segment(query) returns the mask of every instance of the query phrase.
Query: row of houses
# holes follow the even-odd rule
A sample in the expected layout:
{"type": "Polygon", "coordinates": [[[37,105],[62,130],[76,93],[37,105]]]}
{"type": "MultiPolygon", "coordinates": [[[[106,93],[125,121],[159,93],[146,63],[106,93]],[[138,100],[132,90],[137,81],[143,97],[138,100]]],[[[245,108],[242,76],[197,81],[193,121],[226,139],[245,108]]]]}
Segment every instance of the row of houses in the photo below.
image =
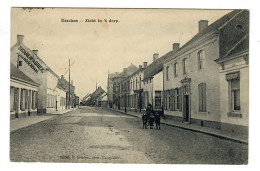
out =
{"type": "Polygon", "coordinates": [[[72,80],[70,84],[63,76],[59,77],[38,55],[38,50],[31,50],[23,43],[24,37],[23,35],[17,35],[17,43],[11,48],[10,67],[10,111],[11,119],[13,119],[36,114],[43,114],[66,109],[72,108],[79,104],[79,97],[75,95],[75,87],[72,80]]]}
{"type": "Polygon", "coordinates": [[[236,133],[248,134],[249,95],[249,12],[246,10],[234,10],[208,26],[208,20],[202,20],[198,22],[198,33],[180,48],[179,42],[173,43],[172,50],[165,54],[159,57],[158,53],[153,53],[153,62],[149,65],[145,62],[137,68],[132,66],[133,71],[126,74],[120,73],[108,74],[108,101],[109,107],[118,109],[133,110],[141,113],[150,102],[155,110],[162,111],[167,118],[177,121],[229,131],[236,133]]]}
{"type": "Polygon", "coordinates": [[[102,107],[106,107],[108,106],[107,101],[107,93],[103,90],[101,86],[97,87],[96,88],[96,89],[92,94],[88,93],[83,99],[81,105],[88,106],[102,107]]]}

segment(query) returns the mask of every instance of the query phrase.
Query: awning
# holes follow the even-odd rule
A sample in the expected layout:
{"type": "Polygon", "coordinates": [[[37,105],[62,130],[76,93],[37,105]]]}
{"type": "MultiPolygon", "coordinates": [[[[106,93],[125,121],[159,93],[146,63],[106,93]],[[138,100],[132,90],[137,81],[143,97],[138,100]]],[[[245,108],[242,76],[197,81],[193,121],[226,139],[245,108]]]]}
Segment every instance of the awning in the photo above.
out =
{"type": "Polygon", "coordinates": [[[228,81],[232,80],[236,80],[240,79],[240,72],[234,72],[236,73],[232,73],[226,74],[226,80],[228,81]]]}

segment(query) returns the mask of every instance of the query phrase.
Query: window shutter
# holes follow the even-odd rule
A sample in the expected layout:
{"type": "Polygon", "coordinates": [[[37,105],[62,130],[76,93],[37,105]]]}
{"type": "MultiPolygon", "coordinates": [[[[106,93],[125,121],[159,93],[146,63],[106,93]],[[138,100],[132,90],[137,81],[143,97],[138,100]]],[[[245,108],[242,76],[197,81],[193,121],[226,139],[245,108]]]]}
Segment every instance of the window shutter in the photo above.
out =
{"type": "Polygon", "coordinates": [[[182,111],[182,87],[180,87],[179,90],[179,110],[182,111]]]}

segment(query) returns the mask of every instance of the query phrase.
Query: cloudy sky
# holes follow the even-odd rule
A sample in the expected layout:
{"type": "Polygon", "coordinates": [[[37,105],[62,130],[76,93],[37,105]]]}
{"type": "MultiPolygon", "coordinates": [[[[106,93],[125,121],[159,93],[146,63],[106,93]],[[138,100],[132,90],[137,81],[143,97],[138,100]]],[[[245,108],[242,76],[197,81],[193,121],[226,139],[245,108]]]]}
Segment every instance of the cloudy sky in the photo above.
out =
{"type": "MultiPolygon", "coordinates": [[[[224,15],[230,12],[230,10],[187,10],[165,9],[83,9],[57,8],[31,9],[13,8],[11,11],[11,46],[15,45],[17,34],[24,35],[24,44],[32,50],[37,49],[39,57],[55,72],[59,75],[63,75],[68,68],[69,58],[73,64],[71,68],[71,78],[76,88],[76,93],[80,98],[84,97],[87,93],[91,93],[95,90],[96,82],[106,91],[107,73],[120,72],[132,63],[137,66],[146,61],[149,65],[152,61],[152,55],[156,52],[161,56],[172,50],[172,43],[180,43],[181,47],[198,32],[198,20],[208,20],[210,24],[224,15]],[[80,21],[78,22],[61,22],[61,19],[72,19],[80,21]],[[96,22],[85,22],[85,19],[95,19],[96,22]],[[109,23],[110,19],[120,21],[117,23],[109,23]],[[98,18],[103,22],[97,22],[98,18]],[[108,20],[105,23],[104,19],[108,20]]],[[[68,72],[65,76],[68,80],[68,72]]]]}

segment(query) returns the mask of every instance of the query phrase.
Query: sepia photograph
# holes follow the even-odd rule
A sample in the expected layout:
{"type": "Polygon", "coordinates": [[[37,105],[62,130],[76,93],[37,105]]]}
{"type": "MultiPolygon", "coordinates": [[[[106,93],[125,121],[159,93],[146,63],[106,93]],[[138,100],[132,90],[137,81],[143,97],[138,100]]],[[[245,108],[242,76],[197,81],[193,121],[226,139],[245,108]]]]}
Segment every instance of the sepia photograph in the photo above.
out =
{"type": "Polygon", "coordinates": [[[249,121],[249,27],[250,9],[223,9],[131,8],[79,8],[51,7],[12,7],[10,25],[10,155],[10,162],[76,163],[148,164],[200,164],[223,165],[248,165],[249,121]]]}

